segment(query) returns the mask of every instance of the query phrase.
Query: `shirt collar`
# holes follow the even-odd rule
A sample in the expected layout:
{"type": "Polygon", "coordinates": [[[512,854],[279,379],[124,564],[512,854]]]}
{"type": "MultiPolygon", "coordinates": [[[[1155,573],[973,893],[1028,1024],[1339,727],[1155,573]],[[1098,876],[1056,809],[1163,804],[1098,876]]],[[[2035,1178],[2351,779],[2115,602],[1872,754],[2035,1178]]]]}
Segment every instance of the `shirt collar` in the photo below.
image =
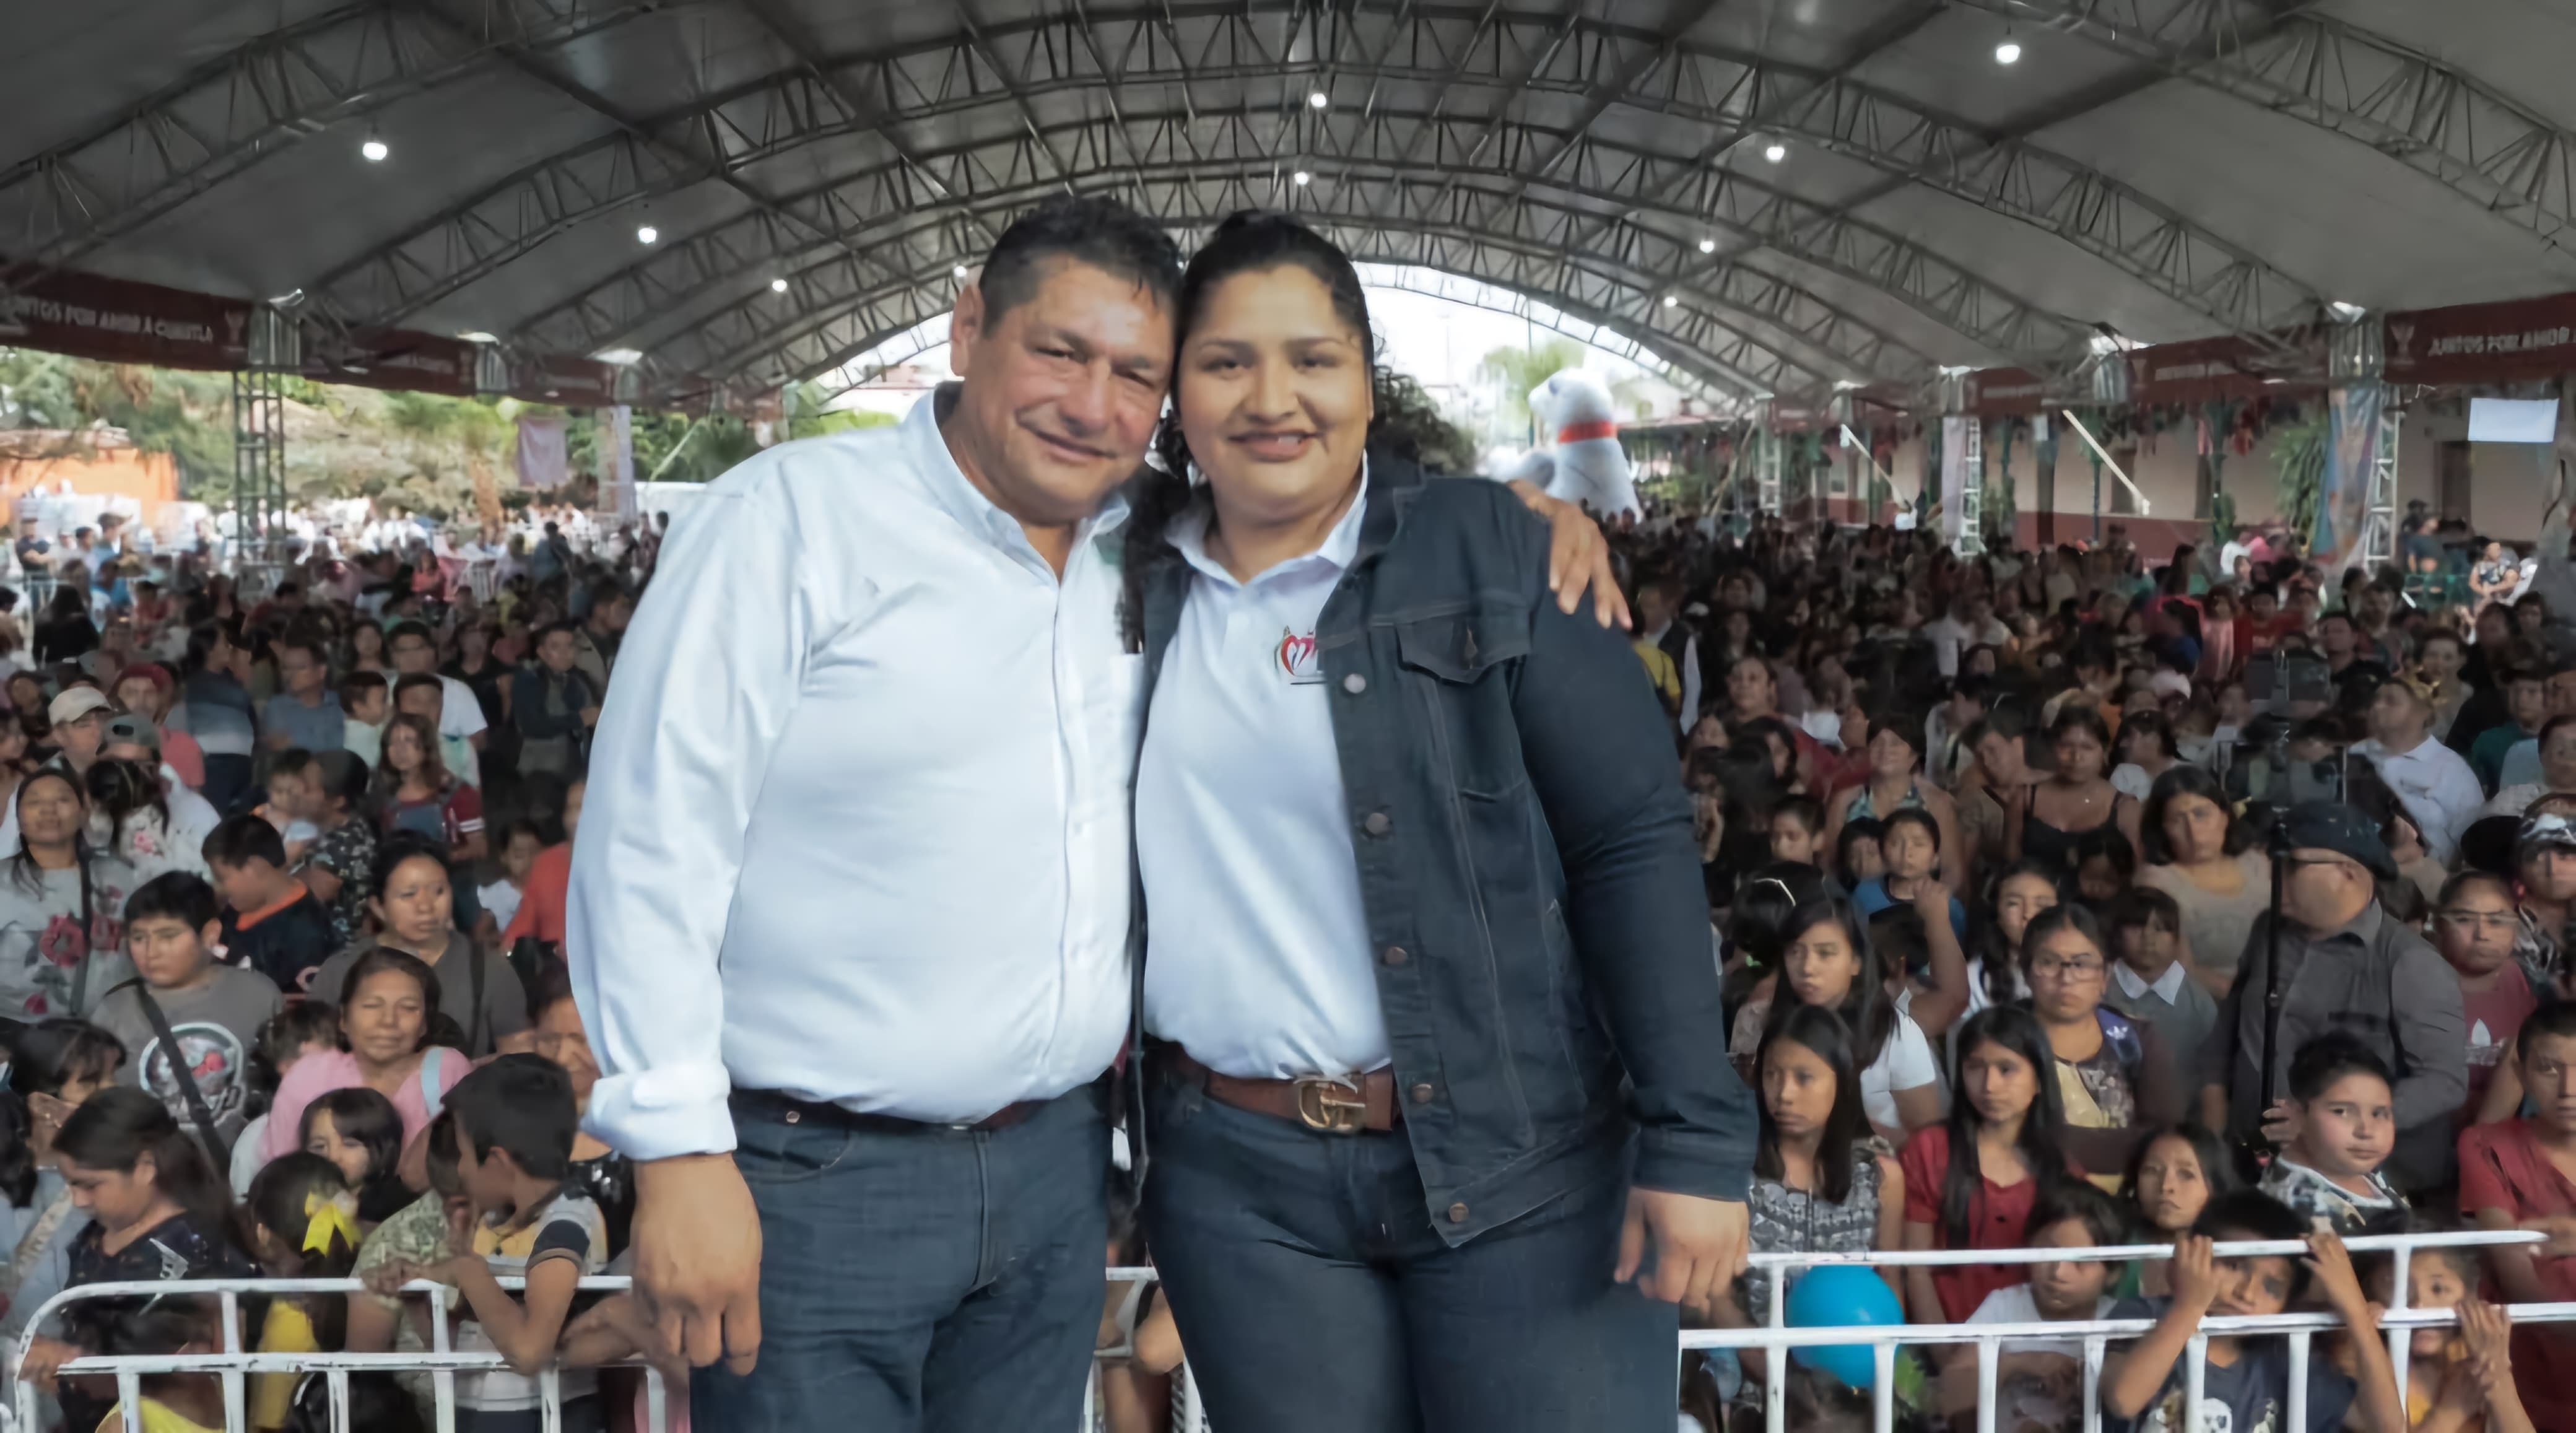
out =
{"type": "MultiPolygon", "coordinates": [[[[940,427],[940,413],[952,409],[963,384],[952,381],[938,386],[906,414],[901,428],[914,451],[915,465],[936,501],[967,531],[983,536],[1008,553],[1035,552],[1016,518],[1000,509],[963,473],[940,427]]],[[[1123,493],[1113,491],[1095,515],[1076,528],[1074,549],[1122,526],[1129,510],[1123,493]]]]}
{"type": "Polygon", "coordinates": [[[1207,554],[1205,541],[1212,514],[1203,503],[1172,520],[1166,539],[1197,572],[1230,586],[1252,586],[1274,575],[1296,570],[1309,563],[1326,565],[1337,571],[1348,568],[1357,556],[1363,522],[1368,503],[1369,471],[1367,458],[1363,454],[1359,488],[1345,513],[1314,552],[1282,561],[1240,584],[1225,567],[1207,554]]]}
{"type": "Polygon", "coordinates": [[[2114,961],[2112,966],[2114,977],[2130,999],[2141,999],[2150,991],[2169,1004],[2175,1003],[2186,975],[2181,962],[2176,960],[2153,983],[2142,980],[2125,962],[2114,961]]]}

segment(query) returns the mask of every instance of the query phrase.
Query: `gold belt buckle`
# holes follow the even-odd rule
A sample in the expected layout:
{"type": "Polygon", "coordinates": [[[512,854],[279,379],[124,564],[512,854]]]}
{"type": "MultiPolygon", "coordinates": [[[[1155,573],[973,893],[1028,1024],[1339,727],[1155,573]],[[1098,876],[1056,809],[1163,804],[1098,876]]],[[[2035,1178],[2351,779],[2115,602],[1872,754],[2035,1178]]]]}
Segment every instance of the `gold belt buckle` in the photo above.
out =
{"type": "Polygon", "coordinates": [[[1365,1097],[1337,1080],[1311,1075],[1294,1081],[1295,1104],[1300,1121],[1314,1131],[1341,1134],[1355,1134],[1365,1127],[1367,1107],[1365,1097]]]}

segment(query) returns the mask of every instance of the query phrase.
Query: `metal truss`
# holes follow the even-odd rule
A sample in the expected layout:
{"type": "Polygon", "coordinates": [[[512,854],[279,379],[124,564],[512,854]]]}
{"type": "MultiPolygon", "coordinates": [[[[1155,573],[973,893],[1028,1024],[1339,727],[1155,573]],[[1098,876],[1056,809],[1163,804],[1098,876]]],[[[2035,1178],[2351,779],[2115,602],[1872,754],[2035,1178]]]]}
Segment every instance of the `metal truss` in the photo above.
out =
{"type": "Polygon", "coordinates": [[[2226,0],[1959,0],[1996,13],[2050,25],[2204,86],[2360,143],[2435,179],[2473,204],[2535,233],[2553,249],[2576,249],[2576,133],[2488,83],[2386,37],[2319,13],[2257,13],[2251,20],[2226,0]]]}
{"type": "Polygon", "coordinates": [[[17,210],[20,222],[7,244],[10,286],[22,286],[172,212],[260,162],[334,125],[460,77],[489,63],[503,45],[536,51],[606,30],[663,6],[667,0],[484,0],[473,34],[424,14],[369,1],[323,10],[192,69],[110,122],[0,171],[0,209],[17,210]]]}
{"type": "Polygon", "coordinates": [[[1610,354],[1720,403],[1720,416],[1741,417],[1742,402],[1723,392],[1705,385],[1699,377],[1621,331],[1566,315],[1540,298],[1500,289],[1457,275],[1418,267],[1369,264],[1360,267],[1363,282],[1375,288],[1399,289],[1501,313],[1610,354]]]}
{"type": "MultiPolygon", "coordinates": [[[[737,169],[833,137],[894,144],[885,115],[926,122],[1007,104],[1026,139],[1025,174],[1063,182],[1067,163],[1033,120],[1035,99],[1063,91],[1177,94],[1185,118],[1197,117],[1193,86],[1371,82],[1356,119],[1280,105],[1277,154],[1316,154],[1318,164],[1395,118],[1378,100],[1385,81],[1438,82],[1442,90],[1393,154],[1412,163],[1437,136],[1450,156],[1509,152],[1514,138],[1539,132],[1513,116],[1507,100],[1526,91],[1584,96],[1584,118],[1515,155],[1516,185],[1541,184],[1598,150],[1587,123],[1616,103],[1720,128],[1716,152],[1756,125],[1825,147],[2041,227],[2230,328],[2260,327],[2300,314],[2316,295],[2238,248],[2096,170],[2022,142],[1998,143],[1850,81],[1702,47],[1668,45],[1661,34],[1592,20],[1421,5],[1404,15],[1310,10],[1246,14],[1241,7],[1072,12],[869,56],[819,61],[644,122],[649,133],[702,127],[737,169]],[[1483,106],[1450,103],[1469,88],[1485,93],[1483,106]],[[1303,71],[1287,57],[1302,36],[1303,71]]],[[[561,230],[552,195],[575,191],[556,171],[614,171],[622,134],[509,179],[390,245],[379,293],[355,293],[344,307],[381,318],[387,304],[415,307],[491,273],[561,230]],[[423,248],[462,260],[445,282],[413,270],[423,248]]],[[[1917,262],[1845,216],[1807,205],[1789,212],[1763,239],[1795,255],[1804,244],[1860,263],[1865,282],[1917,271],[1938,291],[1956,265],[1917,262]]],[[[906,207],[956,202],[930,156],[912,156],[906,207]]],[[[1141,117],[1119,113],[1103,133],[1113,152],[1100,162],[1141,169],[1148,153],[1132,141],[1141,117]]],[[[674,181],[648,164],[626,164],[639,187],[674,181]]],[[[818,227],[848,217],[825,197],[806,218],[818,227]]],[[[1667,171],[1699,171],[1702,157],[1662,156],[1667,171]]],[[[2005,316],[2012,309],[1990,294],[1974,307],[2005,316]]]]}

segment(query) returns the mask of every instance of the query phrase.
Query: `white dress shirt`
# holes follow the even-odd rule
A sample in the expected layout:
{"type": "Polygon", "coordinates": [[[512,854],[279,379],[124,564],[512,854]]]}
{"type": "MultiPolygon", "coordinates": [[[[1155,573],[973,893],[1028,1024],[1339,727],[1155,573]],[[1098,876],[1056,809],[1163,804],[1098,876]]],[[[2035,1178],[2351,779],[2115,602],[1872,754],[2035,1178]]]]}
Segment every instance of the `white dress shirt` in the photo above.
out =
{"type": "Polygon", "coordinates": [[[1204,552],[1205,515],[1175,521],[1169,538],[1195,572],[1158,676],[1137,776],[1136,841],[1149,908],[1145,1027],[1216,1071],[1246,1079],[1363,1073],[1390,1063],[1347,804],[1315,632],[1320,610],[1356,554],[1366,498],[1365,471],[1360,494],[1320,548],[1239,583],[1204,552]]]}
{"type": "Polygon", "coordinates": [[[676,520],[626,645],[599,727],[569,889],[567,953],[578,1002],[602,1071],[586,1117],[592,1132],[637,1159],[733,1148],[728,1087],[758,1088],[926,1122],[971,1123],[1022,1100],[1056,1097],[1098,1077],[1122,1048],[1128,1016],[1129,814],[1142,658],[1124,653],[1118,628],[1117,501],[1077,530],[1061,582],[1021,531],[960,472],[937,425],[934,394],[896,427],[780,445],[736,467],[676,520]]]}
{"type": "Polygon", "coordinates": [[[2352,754],[2368,759],[2417,826],[2427,853],[2447,866],[2453,861],[2461,832],[2477,818],[2486,797],[2468,762],[2447,746],[2428,737],[2405,753],[2391,753],[2375,739],[2354,744],[2352,754]]]}

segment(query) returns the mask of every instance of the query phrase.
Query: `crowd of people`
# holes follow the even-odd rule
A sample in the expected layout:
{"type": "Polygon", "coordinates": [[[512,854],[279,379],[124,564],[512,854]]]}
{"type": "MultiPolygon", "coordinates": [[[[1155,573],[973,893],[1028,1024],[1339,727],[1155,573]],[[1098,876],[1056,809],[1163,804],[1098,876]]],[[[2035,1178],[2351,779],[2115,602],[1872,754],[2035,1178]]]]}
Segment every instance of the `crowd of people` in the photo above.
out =
{"type": "MultiPolygon", "coordinates": [[[[460,1348],[500,1351],[511,1370],[462,1379],[463,1427],[536,1428],[540,1367],[615,1363],[638,1349],[622,1308],[574,1292],[623,1250],[633,1206],[631,1165],[577,1126],[596,1076],[561,956],[570,839],[580,819],[588,747],[636,595],[650,575],[660,524],[575,549],[554,520],[480,600],[462,568],[410,522],[371,525],[375,550],[344,558],[318,540],[254,598],[189,551],[144,552],[113,516],[61,543],[25,526],[15,551],[28,590],[49,593],[33,613],[0,596],[6,711],[0,711],[0,1044],[0,1231],[12,1251],[0,1279],[0,1333],[36,1337],[20,1370],[66,1429],[114,1426],[115,1381],[53,1376],[68,1358],[223,1346],[212,1301],[85,1301],[31,1324],[56,1293],[114,1279],[363,1276],[373,1293],[246,1300],[246,1336],[267,1351],[427,1349],[428,1302],[401,1289],[424,1277],[455,1288],[460,1348]]],[[[251,1390],[253,1427],[332,1427],[321,1381],[262,1374],[251,1390]]],[[[208,1380],[147,1380],[146,1428],[223,1427],[221,1390],[208,1380]]],[[[359,1380],[354,1427],[433,1427],[426,1377],[399,1385],[359,1380]]],[[[563,1374],[573,1429],[604,1426],[598,1374],[563,1374]]]]}
{"type": "MultiPolygon", "coordinates": [[[[1924,1323],[2153,1319],[2154,1334],[2111,1352],[2103,1411],[2140,1429],[2179,1433],[2183,1345],[2204,1315],[2329,1309],[2357,1331],[2311,1365],[2307,1427],[2576,1427],[2576,1379],[2554,1327],[2503,1328],[2484,1302],[2570,1298],[2566,1263],[2523,1246],[2416,1253],[2407,1303],[2464,1309],[2462,1328],[2420,1335],[2405,1409],[2369,1319],[2391,1297],[2389,1260],[2346,1257],[2340,1236],[2516,1226],[2576,1211],[2576,979],[2569,967],[2576,857],[2576,613],[2553,609],[2566,558],[2520,565],[2488,543],[2429,550],[2435,525],[2410,520],[2406,568],[2322,570],[2276,529],[2151,562],[2114,523],[2102,544],[1963,557],[1922,533],[1760,521],[1744,534],[1667,511],[1627,525],[1615,541],[1633,578],[1639,654],[1665,697],[1694,801],[1736,1061],[1763,1104],[1752,1243],[1767,1253],[2174,1244],[2171,1262],[1955,1266],[1886,1271],[1908,1320],[1924,1323]],[[2210,1260],[2210,1240],[2304,1238],[2312,1259],[2210,1260]]],[[[2080,1427],[2080,1340],[2010,1342],[2001,1364],[2004,1428],[2080,1427]]],[[[2211,1339],[2205,1392],[2241,1429],[2283,1427],[2288,1375],[2280,1340],[2211,1339]]],[[[1685,1405],[1711,1431],[1741,1425],[1765,1394],[1761,1359],[1708,1358],[1685,1405]]],[[[1926,1420],[1965,1418],[1976,1401],[1973,1348],[1926,1348],[1927,1379],[1899,1390],[1926,1420]]],[[[1826,1427],[1867,1399],[1812,1371],[1793,1371],[1794,1426],[1826,1427]]],[[[1770,1293],[1752,1277],[1685,1315],[1707,1327],[1758,1325],[1770,1293]]]]}

